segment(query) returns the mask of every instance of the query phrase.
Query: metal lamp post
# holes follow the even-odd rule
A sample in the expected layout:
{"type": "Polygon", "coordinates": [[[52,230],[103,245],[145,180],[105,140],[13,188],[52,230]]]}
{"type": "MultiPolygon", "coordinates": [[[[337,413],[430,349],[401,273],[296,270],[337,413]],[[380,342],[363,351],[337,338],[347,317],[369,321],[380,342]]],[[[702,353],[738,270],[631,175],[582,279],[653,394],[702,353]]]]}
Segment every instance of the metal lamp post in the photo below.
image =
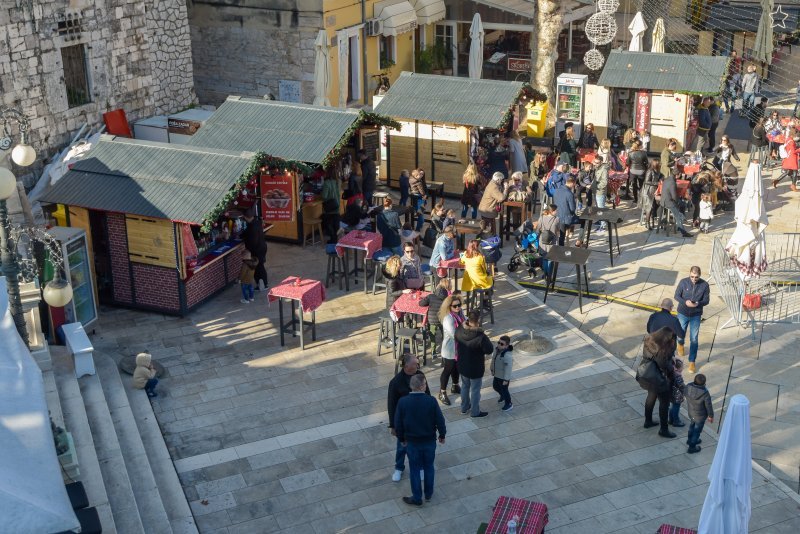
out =
{"type": "MultiPolygon", "coordinates": [[[[9,308],[18,332],[25,343],[29,347],[29,340],[20,295],[19,280],[22,272],[19,265],[17,248],[20,238],[27,237],[29,242],[38,241],[50,247],[54,266],[54,278],[45,288],[43,294],[45,301],[52,306],[62,307],[72,299],[72,289],[69,283],[61,278],[60,272],[63,262],[59,250],[51,236],[39,228],[16,228],[11,226],[8,215],[7,201],[17,190],[16,176],[7,168],[0,166],[0,271],[6,278],[9,297],[9,308]]],[[[0,124],[2,124],[4,137],[0,139],[0,150],[5,151],[12,147],[13,142],[10,136],[10,126],[17,123],[21,136],[21,142],[12,150],[11,158],[17,165],[28,166],[34,162],[36,155],[34,150],[27,142],[27,135],[30,123],[23,113],[13,108],[0,108],[0,124]]],[[[31,256],[31,262],[35,262],[31,256]]]]}

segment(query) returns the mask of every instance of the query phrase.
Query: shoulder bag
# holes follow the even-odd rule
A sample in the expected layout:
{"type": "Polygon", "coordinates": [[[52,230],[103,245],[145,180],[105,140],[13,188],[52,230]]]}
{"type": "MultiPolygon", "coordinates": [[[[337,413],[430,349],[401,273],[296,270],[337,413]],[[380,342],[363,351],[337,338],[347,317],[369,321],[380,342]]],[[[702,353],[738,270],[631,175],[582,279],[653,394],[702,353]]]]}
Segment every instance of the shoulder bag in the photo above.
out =
{"type": "Polygon", "coordinates": [[[650,390],[654,390],[662,393],[668,391],[670,387],[669,383],[662,373],[655,361],[648,359],[643,359],[638,368],[636,374],[636,380],[643,389],[650,390]]]}

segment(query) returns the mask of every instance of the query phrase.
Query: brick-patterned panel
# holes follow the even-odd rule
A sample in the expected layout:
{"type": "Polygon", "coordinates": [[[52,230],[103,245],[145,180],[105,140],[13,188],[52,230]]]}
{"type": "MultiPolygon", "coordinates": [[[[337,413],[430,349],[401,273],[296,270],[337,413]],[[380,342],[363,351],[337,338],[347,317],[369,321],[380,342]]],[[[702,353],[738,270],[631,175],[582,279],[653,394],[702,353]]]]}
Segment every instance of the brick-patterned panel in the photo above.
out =
{"type": "Polygon", "coordinates": [[[136,263],[131,263],[136,291],[136,304],[173,312],[180,312],[180,304],[178,280],[176,269],[136,263]]]}
{"type": "Polygon", "coordinates": [[[242,254],[244,251],[243,247],[238,250],[231,253],[225,257],[227,272],[227,283],[238,281],[242,264],[242,254]]]}
{"type": "Polygon", "coordinates": [[[132,304],[133,302],[131,283],[131,278],[129,259],[127,245],[127,234],[124,214],[106,213],[107,219],[109,250],[113,280],[113,290],[114,300],[119,303],[132,304]]]}
{"type": "Polygon", "coordinates": [[[200,271],[190,277],[185,283],[186,291],[186,304],[189,309],[200,303],[208,297],[227,285],[224,269],[224,257],[222,260],[213,262],[200,271]]]}

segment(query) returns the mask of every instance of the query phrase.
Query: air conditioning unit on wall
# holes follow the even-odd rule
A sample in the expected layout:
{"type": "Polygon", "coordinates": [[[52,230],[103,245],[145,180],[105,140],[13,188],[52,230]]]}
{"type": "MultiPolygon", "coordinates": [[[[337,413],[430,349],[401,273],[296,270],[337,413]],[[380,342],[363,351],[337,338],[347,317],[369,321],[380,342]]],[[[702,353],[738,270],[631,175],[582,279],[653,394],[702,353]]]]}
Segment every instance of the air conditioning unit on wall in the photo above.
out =
{"type": "Polygon", "coordinates": [[[367,36],[377,36],[381,34],[383,29],[383,24],[381,19],[368,19],[365,23],[365,30],[367,36]]]}

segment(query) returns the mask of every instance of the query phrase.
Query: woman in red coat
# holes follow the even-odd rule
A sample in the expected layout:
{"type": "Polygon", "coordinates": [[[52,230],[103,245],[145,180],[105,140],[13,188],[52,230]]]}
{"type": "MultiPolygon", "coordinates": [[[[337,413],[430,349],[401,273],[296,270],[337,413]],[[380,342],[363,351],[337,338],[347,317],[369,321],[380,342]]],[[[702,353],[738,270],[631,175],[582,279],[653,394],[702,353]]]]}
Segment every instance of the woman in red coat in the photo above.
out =
{"type": "Polygon", "coordinates": [[[790,177],[791,180],[790,187],[792,191],[797,191],[796,182],[798,174],[798,155],[800,152],[798,145],[800,145],[800,134],[794,129],[791,136],[784,145],[784,149],[786,153],[786,157],[782,161],[782,167],[783,171],[781,175],[772,182],[773,187],[777,187],[778,183],[785,177],[790,177]]]}

